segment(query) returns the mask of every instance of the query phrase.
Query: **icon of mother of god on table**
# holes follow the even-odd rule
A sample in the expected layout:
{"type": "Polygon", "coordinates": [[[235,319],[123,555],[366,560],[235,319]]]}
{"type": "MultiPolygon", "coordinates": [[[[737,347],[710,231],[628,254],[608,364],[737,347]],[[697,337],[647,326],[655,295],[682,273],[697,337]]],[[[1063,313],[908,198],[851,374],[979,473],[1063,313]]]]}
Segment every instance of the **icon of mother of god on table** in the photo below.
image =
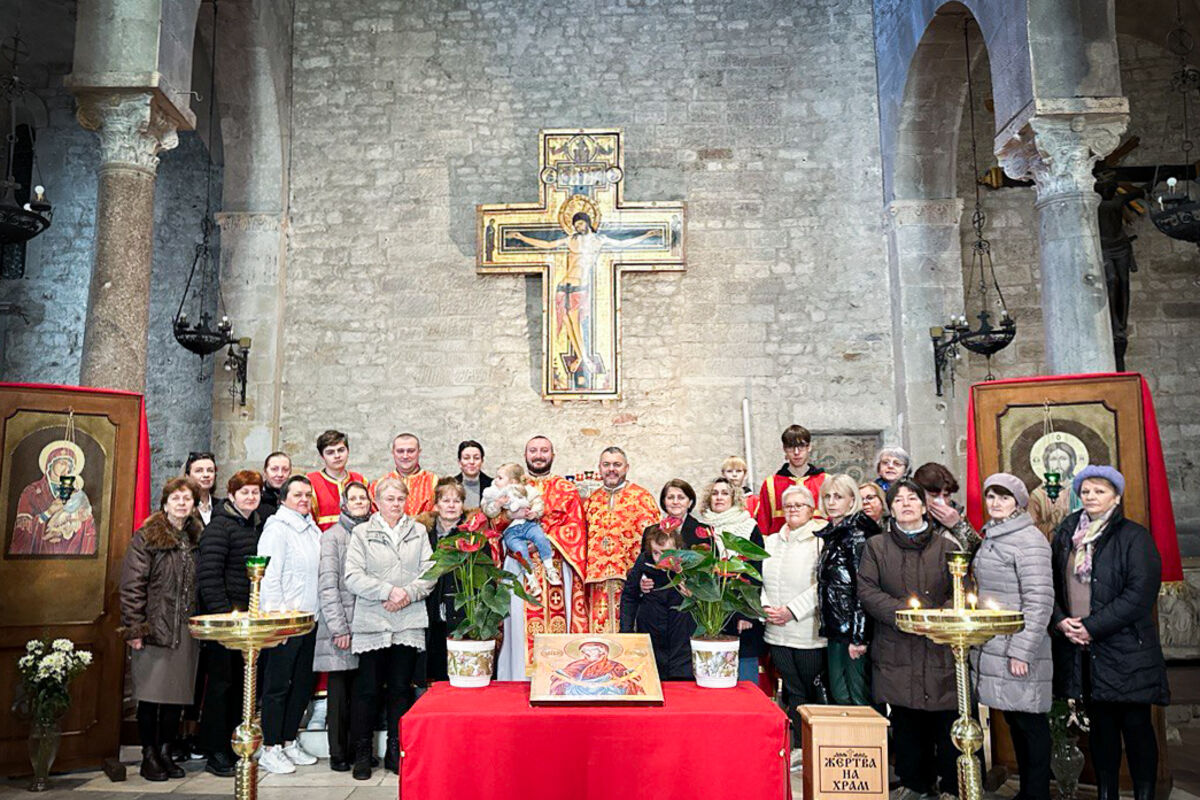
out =
{"type": "Polygon", "coordinates": [[[97,550],[97,533],[91,504],[84,490],[82,473],[85,461],[83,452],[73,441],[55,440],[43,447],[37,460],[41,477],[25,487],[18,500],[16,517],[8,551],[9,555],[76,556],[94,555],[97,550]]]}
{"type": "Polygon", "coordinates": [[[579,657],[552,673],[549,694],[564,696],[620,696],[645,694],[637,674],[616,659],[623,651],[619,644],[603,639],[586,639],[567,645],[565,653],[579,657]]]}

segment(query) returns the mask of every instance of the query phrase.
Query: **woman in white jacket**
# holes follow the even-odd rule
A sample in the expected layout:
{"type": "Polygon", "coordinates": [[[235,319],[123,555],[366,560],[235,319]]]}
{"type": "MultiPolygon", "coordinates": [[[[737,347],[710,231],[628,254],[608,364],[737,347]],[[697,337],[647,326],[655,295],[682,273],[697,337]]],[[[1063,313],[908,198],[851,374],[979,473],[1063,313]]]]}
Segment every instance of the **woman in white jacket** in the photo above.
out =
{"type": "Polygon", "coordinates": [[[817,692],[826,657],[826,640],[817,634],[819,629],[817,570],[822,543],[815,533],[829,524],[824,520],[813,520],[815,501],[809,490],[800,484],[784,490],[781,498],[785,519],[784,527],[776,534],[765,538],[764,544],[769,556],[763,563],[762,603],[767,616],[764,638],[770,648],[771,658],[783,681],[785,708],[792,723],[793,769],[799,763],[801,718],[798,709],[800,704],[826,702],[817,692]]]}
{"type": "MultiPolygon", "coordinates": [[[[265,611],[318,612],[318,578],[320,531],[310,516],[312,485],[304,476],[292,476],[281,489],[282,505],[267,521],[258,543],[257,554],[270,557],[260,588],[260,607],[265,611]]],[[[316,632],[305,633],[267,651],[264,667],[262,706],[263,750],[259,763],[271,773],[292,773],[297,765],[314,765],[318,759],[303,749],[297,739],[300,721],[314,691],[316,680],[313,666],[316,632]]]]}
{"type": "Polygon", "coordinates": [[[408,490],[401,479],[389,476],[380,480],[374,488],[378,511],[366,522],[355,527],[346,552],[345,587],[356,596],[355,612],[351,627],[351,651],[359,657],[359,671],[351,711],[351,739],[356,750],[352,776],[359,781],[371,778],[371,734],[382,684],[386,683],[387,746],[384,767],[398,773],[399,763],[398,725],[402,704],[412,680],[420,652],[424,650],[428,615],[424,601],[435,584],[421,577],[432,564],[432,550],[425,527],[403,513],[408,490]]]}

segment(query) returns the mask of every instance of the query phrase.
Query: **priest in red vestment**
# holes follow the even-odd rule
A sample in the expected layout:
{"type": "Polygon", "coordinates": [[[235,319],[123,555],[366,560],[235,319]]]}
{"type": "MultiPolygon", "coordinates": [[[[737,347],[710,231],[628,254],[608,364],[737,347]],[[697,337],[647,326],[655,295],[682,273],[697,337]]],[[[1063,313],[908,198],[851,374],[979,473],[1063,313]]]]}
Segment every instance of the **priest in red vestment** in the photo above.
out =
{"type": "MultiPolygon", "coordinates": [[[[527,481],[542,492],[545,509],[540,522],[554,549],[554,563],[562,578],[562,585],[549,584],[541,573],[543,583],[539,606],[528,605],[514,594],[509,618],[505,621],[504,640],[499,657],[497,670],[498,680],[528,680],[532,673],[531,664],[533,636],[538,633],[587,633],[588,616],[584,590],[587,538],[583,504],[574,485],[562,477],[551,474],[554,457],[553,445],[547,437],[537,436],[528,441],[525,450],[527,481]]],[[[510,555],[505,568],[516,574],[521,571],[510,555]]]]}
{"type": "Polygon", "coordinates": [[[620,596],[628,573],[641,551],[642,535],[646,527],[659,521],[659,509],[654,498],[646,489],[627,481],[629,465],[626,453],[613,445],[602,452],[599,465],[603,485],[590,494],[584,504],[587,526],[587,552],[586,587],[589,612],[589,633],[619,632],[620,596]]]}
{"type": "MultiPolygon", "coordinates": [[[[405,515],[414,516],[424,513],[432,513],[434,505],[434,489],[438,479],[437,475],[430,471],[422,469],[419,462],[421,451],[419,438],[413,433],[401,433],[394,438],[392,444],[392,452],[395,468],[379,479],[386,477],[396,477],[404,482],[408,490],[404,511],[405,515]]],[[[374,500],[374,486],[378,480],[371,484],[371,496],[374,500]]]]}
{"type": "Polygon", "coordinates": [[[756,519],[759,529],[764,536],[776,533],[784,526],[784,514],[782,504],[782,493],[792,485],[801,484],[807,488],[814,498],[820,498],[820,489],[825,477],[825,471],[808,463],[811,452],[811,433],[801,425],[790,425],[781,436],[786,461],[778,472],[764,480],[760,490],[756,519]]]}

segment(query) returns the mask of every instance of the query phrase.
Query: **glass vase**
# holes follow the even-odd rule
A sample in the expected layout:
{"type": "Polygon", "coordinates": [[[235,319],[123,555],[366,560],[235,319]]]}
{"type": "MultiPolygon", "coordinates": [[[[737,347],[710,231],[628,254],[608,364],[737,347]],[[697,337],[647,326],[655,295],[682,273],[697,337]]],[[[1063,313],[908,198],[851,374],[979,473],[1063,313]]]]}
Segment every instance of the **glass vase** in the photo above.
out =
{"type": "Polygon", "coordinates": [[[33,779],[28,788],[34,792],[48,790],[48,776],[57,754],[61,738],[61,727],[59,717],[49,720],[33,721],[28,741],[29,754],[33,770],[33,779]]]}
{"type": "Polygon", "coordinates": [[[1075,800],[1079,779],[1084,767],[1084,755],[1073,736],[1064,741],[1056,743],[1052,749],[1050,766],[1059,790],[1059,795],[1062,800],[1075,800]]]}

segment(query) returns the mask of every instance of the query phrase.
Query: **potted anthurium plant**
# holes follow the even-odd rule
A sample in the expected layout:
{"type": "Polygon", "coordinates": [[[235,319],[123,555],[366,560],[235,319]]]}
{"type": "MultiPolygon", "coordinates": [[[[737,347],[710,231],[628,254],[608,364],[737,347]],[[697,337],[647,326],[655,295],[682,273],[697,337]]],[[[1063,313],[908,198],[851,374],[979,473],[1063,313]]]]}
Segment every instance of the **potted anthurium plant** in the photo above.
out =
{"type": "Polygon", "coordinates": [[[500,567],[486,531],[488,520],[478,511],[453,533],[441,539],[432,555],[433,566],[422,576],[426,580],[438,580],[448,575],[454,580],[454,618],[447,621],[456,623],[447,640],[449,681],[453,687],[483,687],[490,683],[495,661],[495,646],[504,620],[510,612],[511,595],[515,593],[527,603],[537,606],[538,602],[526,592],[517,576],[500,567]]]}
{"type": "MultiPolygon", "coordinates": [[[[764,560],[769,555],[763,548],[730,532],[721,532],[717,549],[704,542],[687,549],[667,551],[658,566],[674,573],[667,586],[678,588],[684,599],[678,610],[688,612],[698,627],[691,640],[694,677],[699,686],[710,688],[728,688],[737,685],[739,637],[723,632],[737,613],[747,617],[761,618],[766,616],[761,604],[761,575],[751,562],[764,560]]],[[[699,528],[696,535],[709,539],[712,535],[707,529],[699,528]]]]}

